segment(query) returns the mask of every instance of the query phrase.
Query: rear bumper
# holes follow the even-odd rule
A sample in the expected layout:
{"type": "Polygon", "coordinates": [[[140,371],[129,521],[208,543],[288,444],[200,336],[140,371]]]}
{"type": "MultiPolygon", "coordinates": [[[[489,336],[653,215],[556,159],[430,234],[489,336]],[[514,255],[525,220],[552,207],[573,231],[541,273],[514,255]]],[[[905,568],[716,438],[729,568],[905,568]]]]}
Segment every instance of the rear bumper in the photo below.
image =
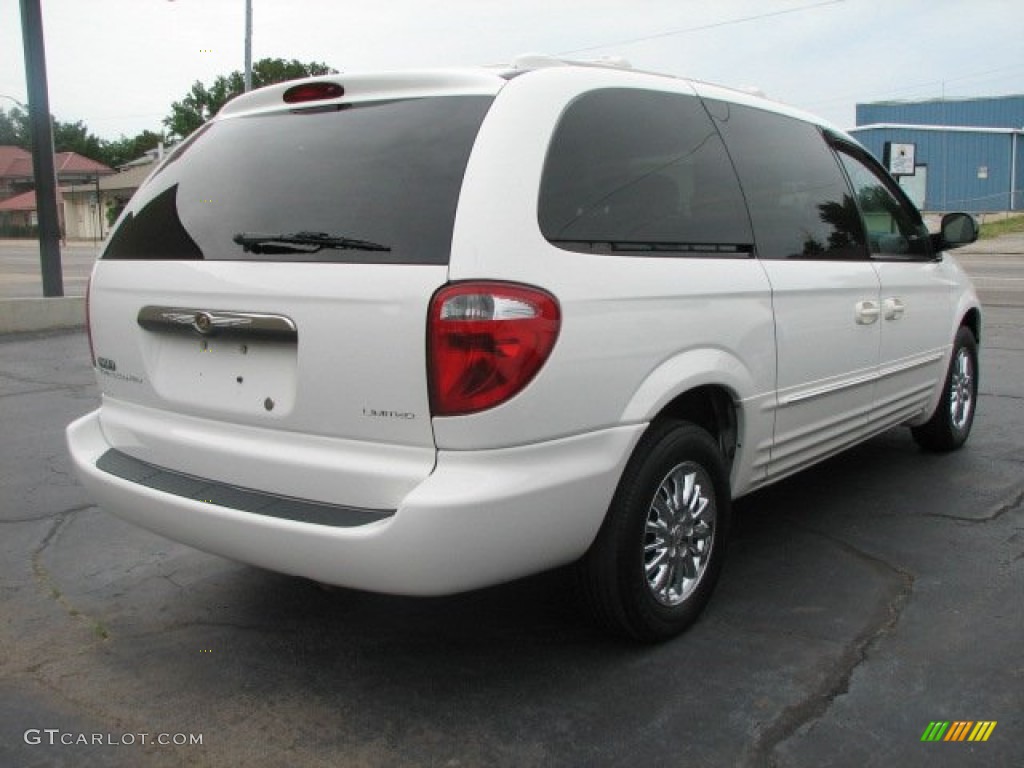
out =
{"type": "MultiPolygon", "coordinates": [[[[472,452],[438,452],[435,470],[408,493],[394,511],[371,510],[370,522],[348,525],[307,522],[273,514],[273,499],[266,510],[247,511],[206,499],[194,489],[187,494],[174,483],[146,484],[99,468],[97,464],[112,448],[103,433],[98,410],[72,423],[67,431],[70,452],[84,486],[102,507],[135,524],[199,549],[265,568],[351,588],[410,595],[443,595],[491,585],[571,562],[584,553],[596,535],[625,464],[646,425],[630,425],[522,447],[472,452]]],[[[332,506],[319,503],[329,515],[332,506]]]]}

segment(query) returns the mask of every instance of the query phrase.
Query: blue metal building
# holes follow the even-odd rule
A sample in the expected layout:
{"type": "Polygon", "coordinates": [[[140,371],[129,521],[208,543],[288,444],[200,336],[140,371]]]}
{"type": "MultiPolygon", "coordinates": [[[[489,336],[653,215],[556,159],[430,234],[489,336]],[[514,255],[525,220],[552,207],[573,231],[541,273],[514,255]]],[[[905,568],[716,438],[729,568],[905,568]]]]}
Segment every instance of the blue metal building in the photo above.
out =
{"type": "Polygon", "coordinates": [[[856,106],[857,127],[850,132],[884,163],[890,158],[886,148],[900,147],[906,157],[912,157],[913,171],[897,177],[919,208],[931,211],[967,211],[974,212],[1024,210],[1024,95],[954,101],[892,102],[860,104],[856,106]]]}

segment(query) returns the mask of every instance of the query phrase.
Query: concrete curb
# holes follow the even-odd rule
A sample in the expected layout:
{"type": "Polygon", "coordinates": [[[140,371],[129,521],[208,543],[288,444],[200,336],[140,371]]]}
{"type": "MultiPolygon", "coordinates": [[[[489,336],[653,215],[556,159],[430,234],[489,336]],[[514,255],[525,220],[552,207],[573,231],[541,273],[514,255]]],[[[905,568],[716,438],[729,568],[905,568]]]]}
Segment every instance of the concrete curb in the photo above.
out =
{"type": "Polygon", "coordinates": [[[0,333],[16,333],[82,327],[85,323],[85,297],[73,297],[43,298],[16,298],[0,300],[0,333]]]}

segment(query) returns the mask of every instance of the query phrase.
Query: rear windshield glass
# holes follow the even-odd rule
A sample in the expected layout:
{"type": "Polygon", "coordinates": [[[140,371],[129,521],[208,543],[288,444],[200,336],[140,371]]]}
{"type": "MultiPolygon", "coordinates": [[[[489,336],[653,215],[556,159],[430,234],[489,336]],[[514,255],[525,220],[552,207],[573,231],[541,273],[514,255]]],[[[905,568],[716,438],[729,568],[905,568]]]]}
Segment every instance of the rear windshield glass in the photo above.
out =
{"type": "Polygon", "coordinates": [[[457,199],[472,146],[492,96],[456,96],[376,102],[320,111],[312,110],[237,118],[211,124],[187,142],[135,195],[104,251],[105,259],[249,260],[378,263],[448,264],[457,199]]]}

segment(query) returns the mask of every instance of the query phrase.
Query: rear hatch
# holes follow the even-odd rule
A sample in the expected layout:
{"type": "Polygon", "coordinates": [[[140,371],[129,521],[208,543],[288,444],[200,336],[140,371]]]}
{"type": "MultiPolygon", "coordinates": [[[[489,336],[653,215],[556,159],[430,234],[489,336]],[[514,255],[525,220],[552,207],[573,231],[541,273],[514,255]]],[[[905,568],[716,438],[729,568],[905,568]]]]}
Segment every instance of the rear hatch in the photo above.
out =
{"type": "Polygon", "coordinates": [[[91,338],[105,406],[100,414],[107,439],[117,450],[170,469],[272,492],[362,506],[389,507],[434,465],[425,356],[426,319],[431,294],[446,281],[458,197],[473,142],[501,81],[487,74],[458,80],[438,74],[416,78],[319,79],[320,86],[283,84],[240,98],[176,149],[131,200],[95,268],[90,291],[91,338]],[[403,466],[402,480],[377,493],[358,478],[380,472],[359,456],[403,466]],[[341,491],[312,475],[335,471],[341,491]],[[345,495],[346,477],[363,490],[345,495]]]}

